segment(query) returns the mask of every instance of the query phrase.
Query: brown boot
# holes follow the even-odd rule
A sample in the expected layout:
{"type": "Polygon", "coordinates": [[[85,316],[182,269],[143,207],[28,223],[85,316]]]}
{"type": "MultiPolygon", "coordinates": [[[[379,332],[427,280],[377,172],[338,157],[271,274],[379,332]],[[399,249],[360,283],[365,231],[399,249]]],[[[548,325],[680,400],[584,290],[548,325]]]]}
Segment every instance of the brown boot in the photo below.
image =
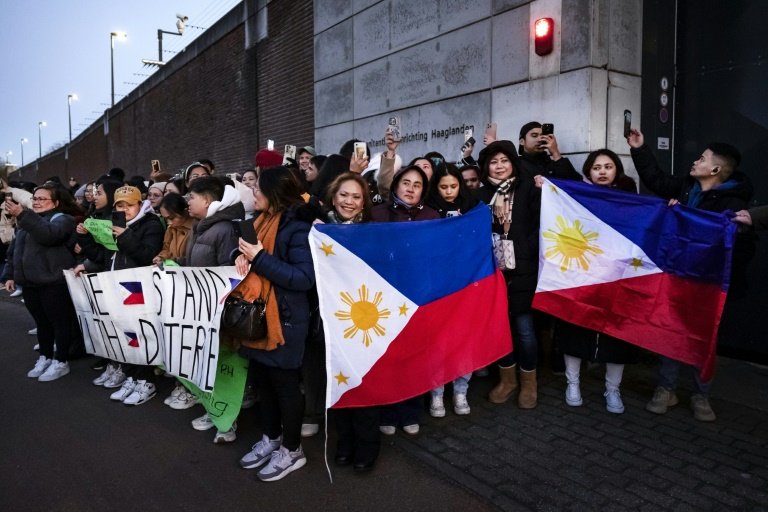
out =
{"type": "Polygon", "coordinates": [[[516,370],[517,370],[516,365],[509,367],[499,367],[500,379],[496,386],[489,392],[488,399],[490,402],[498,404],[505,403],[511,396],[514,391],[518,388],[518,384],[516,370]]]}
{"type": "Polygon", "coordinates": [[[522,409],[534,409],[537,405],[537,381],[536,370],[528,371],[523,371],[521,368],[520,377],[521,389],[518,398],[518,407],[522,409]]]}

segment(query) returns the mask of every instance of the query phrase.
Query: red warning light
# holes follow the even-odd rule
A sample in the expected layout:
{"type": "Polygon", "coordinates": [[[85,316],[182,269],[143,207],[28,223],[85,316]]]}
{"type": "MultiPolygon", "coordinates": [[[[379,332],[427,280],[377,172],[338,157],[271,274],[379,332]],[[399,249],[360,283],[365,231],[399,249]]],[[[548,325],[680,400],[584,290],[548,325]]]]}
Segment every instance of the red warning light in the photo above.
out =
{"type": "Polygon", "coordinates": [[[554,20],[551,18],[541,18],[536,20],[534,26],[534,35],[535,53],[540,56],[547,55],[553,51],[554,29],[554,20]]]}

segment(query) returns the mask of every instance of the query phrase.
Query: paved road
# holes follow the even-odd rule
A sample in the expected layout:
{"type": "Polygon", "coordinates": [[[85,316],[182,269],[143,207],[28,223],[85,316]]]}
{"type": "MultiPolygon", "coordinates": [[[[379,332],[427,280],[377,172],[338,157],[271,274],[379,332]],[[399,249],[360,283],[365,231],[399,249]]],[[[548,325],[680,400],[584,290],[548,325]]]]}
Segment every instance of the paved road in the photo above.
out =
{"type": "MultiPolygon", "coordinates": [[[[212,445],[212,432],[195,432],[188,423],[203,412],[199,406],[186,411],[170,411],[158,398],[134,409],[109,401],[107,391],[89,384],[94,375],[88,359],[74,362],[72,374],[54,383],[40,383],[24,377],[37,355],[31,350],[35,338],[25,335],[32,324],[22,304],[3,295],[0,300],[2,358],[0,376],[4,417],[0,441],[0,510],[250,510],[290,511],[531,510],[768,510],[768,368],[722,359],[712,399],[719,421],[709,424],[695,422],[687,406],[687,393],[681,392],[681,404],[662,418],[642,410],[652,391],[652,367],[646,363],[628,367],[623,388],[627,413],[617,417],[604,410],[600,369],[586,372],[583,387],[585,407],[573,409],[563,404],[563,378],[543,374],[538,409],[520,412],[512,403],[496,407],[481,399],[491,385],[490,379],[474,379],[470,391],[472,414],[466,417],[424,418],[421,435],[387,437],[377,470],[365,477],[333,468],[334,483],[330,483],[323,464],[323,439],[320,435],[305,442],[309,465],[279,482],[268,484],[256,481],[254,473],[237,468],[236,461],[259,436],[255,409],[242,413],[238,440],[230,445],[212,445]]],[[[164,380],[159,398],[166,396],[173,384],[164,380]]]]}

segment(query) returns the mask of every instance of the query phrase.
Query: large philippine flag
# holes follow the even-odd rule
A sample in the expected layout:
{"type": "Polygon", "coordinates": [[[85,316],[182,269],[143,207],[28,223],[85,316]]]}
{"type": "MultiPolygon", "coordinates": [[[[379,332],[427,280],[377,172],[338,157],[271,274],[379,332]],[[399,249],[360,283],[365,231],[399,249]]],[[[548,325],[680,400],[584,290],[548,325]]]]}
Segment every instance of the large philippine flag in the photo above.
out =
{"type": "Polygon", "coordinates": [[[416,396],[494,361],[511,351],[511,336],[507,311],[506,286],[501,272],[496,270],[491,248],[491,218],[488,208],[478,207],[463,216],[431,221],[350,225],[317,225],[309,232],[325,334],[328,382],[326,405],[337,408],[388,404],[416,396]]]}
{"type": "Polygon", "coordinates": [[[576,182],[545,180],[542,190],[539,279],[533,306],[569,322],[607,334],[699,368],[705,381],[713,374],[717,333],[729,282],[731,256],[736,228],[724,215],[678,206],[670,208],[664,200],[614,191],[602,187],[576,182]]]}

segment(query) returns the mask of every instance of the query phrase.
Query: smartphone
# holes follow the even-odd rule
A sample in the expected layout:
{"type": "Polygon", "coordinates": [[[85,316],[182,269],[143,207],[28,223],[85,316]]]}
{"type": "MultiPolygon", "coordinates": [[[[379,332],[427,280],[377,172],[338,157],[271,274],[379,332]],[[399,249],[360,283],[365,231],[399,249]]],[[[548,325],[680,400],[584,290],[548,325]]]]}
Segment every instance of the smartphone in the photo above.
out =
{"type": "Polygon", "coordinates": [[[354,154],[357,159],[363,159],[366,157],[367,147],[366,143],[364,142],[355,142],[354,145],[354,154]]]}
{"type": "Polygon", "coordinates": [[[392,134],[394,142],[399,142],[401,139],[401,126],[399,117],[395,116],[391,116],[388,120],[388,125],[385,133],[392,134]]]}
{"type": "Polygon", "coordinates": [[[274,149],[274,140],[268,139],[267,142],[267,149],[271,151],[275,150],[274,149]]]}
{"type": "Polygon", "coordinates": [[[232,223],[233,230],[237,238],[242,238],[242,234],[240,224],[243,221],[240,219],[234,219],[233,218],[232,223]]]}
{"type": "Polygon", "coordinates": [[[162,173],[161,172],[161,168],[159,160],[151,160],[151,164],[152,172],[156,174],[162,173]]]}
{"type": "Polygon", "coordinates": [[[467,138],[461,148],[462,154],[470,145],[474,145],[476,142],[474,138],[470,136],[468,139],[467,138]]]}
{"type": "MultiPolygon", "coordinates": [[[[466,142],[470,140],[471,138],[474,142],[473,136],[473,129],[471,128],[466,128],[464,131],[464,141],[466,142]]],[[[473,142],[472,142],[473,145],[475,143],[473,142]]]]}
{"type": "Polygon", "coordinates": [[[632,114],[630,110],[624,110],[624,119],[623,132],[624,138],[628,138],[630,135],[631,128],[632,114]]]}
{"type": "Polygon", "coordinates": [[[124,211],[113,211],[111,215],[112,223],[113,226],[124,228],[126,227],[126,216],[124,211]]]}
{"type": "Polygon", "coordinates": [[[493,122],[489,122],[486,126],[485,131],[485,135],[490,138],[491,138],[496,141],[497,133],[497,123],[493,122]]]}
{"type": "Polygon", "coordinates": [[[286,145],[284,149],[283,165],[288,164],[289,160],[296,161],[296,145],[286,145]]]}
{"type": "Polygon", "coordinates": [[[542,126],[541,131],[541,135],[552,135],[554,132],[554,125],[550,123],[543,123],[542,126]]]}

